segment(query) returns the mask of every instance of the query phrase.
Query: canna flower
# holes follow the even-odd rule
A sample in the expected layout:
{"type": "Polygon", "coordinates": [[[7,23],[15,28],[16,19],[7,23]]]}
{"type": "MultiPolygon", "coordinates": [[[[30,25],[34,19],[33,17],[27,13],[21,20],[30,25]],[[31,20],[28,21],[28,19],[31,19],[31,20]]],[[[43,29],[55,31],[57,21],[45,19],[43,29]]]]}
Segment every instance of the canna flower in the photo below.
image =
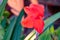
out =
{"type": "Polygon", "coordinates": [[[24,7],[24,11],[25,11],[27,15],[26,19],[25,17],[24,19],[21,23],[23,27],[30,28],[34,28],[37,32],[41,34],[43,31],[44,27],[44,23],[43,19],[44,15],[44,6],[39,4],[32,4],[29,6],[24,7]]]}
{"type": "Polygon", "coordinates": [[[39,15],[43,17],[44,15],[44,11],[43,13],[44,9],[44,7],[45,6],[36,4],[32,4],[28,7],[27,5],[24,9],[24,11],[25,11],[27,15],[33,15],[34,17],[39,15]]]}

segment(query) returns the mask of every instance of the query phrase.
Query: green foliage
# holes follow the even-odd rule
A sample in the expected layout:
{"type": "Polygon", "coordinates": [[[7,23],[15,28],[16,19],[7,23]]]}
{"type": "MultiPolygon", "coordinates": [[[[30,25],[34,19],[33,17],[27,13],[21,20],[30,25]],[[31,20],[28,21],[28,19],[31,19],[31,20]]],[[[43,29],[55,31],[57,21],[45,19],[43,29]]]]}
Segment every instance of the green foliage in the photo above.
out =
{"type": "Polygon", "coordinates": [[[50,30],[50,33],[53,34],[54,34],[54,26],[52,25],[49,30],[50,30]]]}
{"type": "Polygon", "coordinates": [[[3,40],[3,37],[5,32],[1,25],[0,26],[0,40],[3,40]]]}
{"type": "Polygon", "coordinates": [[[8,0],[3,0],[2,4],[0,6],[0,22],[1,24],[3,14],[4,12],[7,1],[8,0]]]}
{"type": "Polygon", "coordinates": [[[22,28],[21,23],[20,24],[23,14],[24,16],[24,11],[22,10],[20,14],[17,18],[14,31],[13,35],[11,40],[20,40],[20,36],[22,32],[22,28]]]}
{"type": "Polygon", "coordinates": [[[16,18],[13,18],[11,21],[9,26],[4,36],[4,40],[10,40],[11,35],[13,31],[15,23],[16,23],[16,18]]]}
{"type": "Polygon", "coordinates": [[[21,30],[22,32],[22,27],[20,23],[22,17],[24,13],[23,11],[23,9],[18,17],[14,17],[10,22],[10,25],[9,25],[7,30],[4,36],[4,40],[20,40],[21,30]]]}
{"type": "MultiPolygon", "coordinates": [[[[42,36],[41,35],[39,36],[39,40],[45,40],[45,39],[48,40],[48,38],[50,38],[51,36],[49,37],[48,34],[50,35],[51,33],[53,37],[55,34],[54,34],[54,27],[50,25],[53,25],[53,23],[60,18],[60,12],[59,12],[45,20],[45,28],[43,33],[42,36]],[[47,32],[44,31],[48,31],[47,29],[49,29],[49,31],[50,33],[47,34],[47,32]],[[45,37],[47,35],[47,37],[45,37]],[[43,38],[41,39],[41,37],[43,38]],[[43,37],[42,36],[43,36],[43,37]],[[46,39],[47,38],[47,39],[46,39]]],[[[53,39],[55,39],[53,38],[53,39]]],[[[50,40],[50,39],[49,40],[50,40]]]]}
{"type": "Polygon", "coordinates": [[[10,24],[7,25],[7,20],[9,20],[8,16],[9,17],[9,12],[8,11],[5,11],[5,6],[6,6],[7,0],[3,0],[3,3],[0,5],[0,24],[3,29],[0,30],[1,33],[0,34],[1,34],[0,38],[2,40],[3,39],[3,40],[20,40],[20,36],[22,32],[22,27],[20,23],[22,16],[24,15],[24,11],[22,10],[20,14],[18,17],[15,17],[11,19],[10,24]],[[3,33],[3,31],[6,33],[3,33]],[[3,36],[5,37],[3,38],[3,36]],[[4,34],[4,35],[1,35],[4,34]],[[4,30],[3,30],[4,29],[4,30]]]}
{"type": "Polygon", "coordinates": [[[45,29],[49,27],[47,26],[51,26],[54,22],[60,18],[60,12],[57,13],[50,17],[45,20],[45,29]]]}
{"type": "MultiPolygon", "coordinates": [[[[25,37],[22,33],[23,29],[22,31],[22,26],[20,22],[21,22],[22,17],[24,14],[24,10],[21,11],[18,17],[15,16],[11,19],[8,18],[10,14],[9,12],[5,10],[5,5],[6,7],[7,0],[3,0],[2,4],[0,6],[0,40],[24,40],[25,37]]],[[[39,35],[38,40],[53,40],[51,39],[57,40],[55,39],[60,40],[60,26],[58,29],[54,30],[54,26],[53,26],[55,21],[59,19],[60,17],[60,12],[59,12],[55,14],[44,21],[45,22],[45,26],[44,31],[43,33],[39,35]]],[[[35,31],[31,33],[33,33],[33,34],[29,39],[29,40],[36,34],[35,31]]]]}
{"type": "Polygon", "coordinates": [[[58,40],[60,40],[60,27],[54,31],[56,32],[55,33],[58,38],[58,40]]]}
{"type": "Polygon", "coordinates": [[[40,35],[38,40],[52,40],[49,30],[49,27],[44,33],[40,35]]]}

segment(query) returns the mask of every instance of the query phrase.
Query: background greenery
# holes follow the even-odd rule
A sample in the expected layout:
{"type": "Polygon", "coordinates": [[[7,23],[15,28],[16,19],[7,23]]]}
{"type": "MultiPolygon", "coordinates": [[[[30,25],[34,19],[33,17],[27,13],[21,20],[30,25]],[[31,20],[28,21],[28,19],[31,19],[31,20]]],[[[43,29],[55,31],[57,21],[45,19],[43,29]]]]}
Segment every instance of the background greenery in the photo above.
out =
{"type": "MultiPolygon", "coordinates": [[[[34,29],[29,35],[25,37],[22,33],[24,31],[22,30],[23,29],[20,23],[21,21],[22,16],[24,15],[24,10],[22,9],[22,11],[20,13],[18,17],[14,17],[13,15],[11,18],[8,18],[10,14],[9,12],[5,10],[5,7],[7,2],[7,0],[3,0],[2,4],[0,5],[0,40],[24,40],[24,39],[31,40],[31,38],[33,38],[34,36],[36,36],[36,33],[34,29]],[[29,38],[28,37],[29,37],[29,38]],[[28,39],[27,38],[28,38],[28,39]]],[[[60,27],[55,30],[54,30],[54,22],[60,18],[60,12],[57,13],[48,18],[48,19],[46,19],[44,21],[45,22],[45,28],[44,28],[44,32],[41,34],[38,35],[38,38],[35,37],[35,39],[38,39],[38,40],[60,40],[60,27]]]]}

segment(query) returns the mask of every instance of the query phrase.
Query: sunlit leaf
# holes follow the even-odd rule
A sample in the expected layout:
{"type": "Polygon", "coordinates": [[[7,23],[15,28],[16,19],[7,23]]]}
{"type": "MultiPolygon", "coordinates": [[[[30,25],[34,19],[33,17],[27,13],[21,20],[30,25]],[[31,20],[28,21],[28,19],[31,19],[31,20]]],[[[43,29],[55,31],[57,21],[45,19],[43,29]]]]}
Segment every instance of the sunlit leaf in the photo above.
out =
{"type": "Polygon", "coordinates": [[[49,30],[49,27],[44,33],[40,35],[38,40],[52,40],[49,30]]]}

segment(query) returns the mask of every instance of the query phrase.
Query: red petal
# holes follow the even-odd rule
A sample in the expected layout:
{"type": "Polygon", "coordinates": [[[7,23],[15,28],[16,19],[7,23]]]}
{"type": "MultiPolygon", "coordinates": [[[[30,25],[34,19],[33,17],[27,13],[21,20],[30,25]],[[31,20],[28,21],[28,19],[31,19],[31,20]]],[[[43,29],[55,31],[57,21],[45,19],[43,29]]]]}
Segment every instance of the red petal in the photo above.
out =
{"type": "Polygon", "coordinates": [[[24,8],[25,11],[28,16],[33,16],[34,18],[39,15],[37,14],[39,13],[37,13],[35,8],[29,8],[28,7],[24,8]]]}
{"type": "Polygon", "coordinates": [[[42,5],[31,4],[30,6],[26,6],[24,9],[27,14],[30,15],[36,16],[39,15],[43,17],[44,15],[44,6],[42,5]]]}
{"type": "Polygon", "coordinates": [[[39,12],[39,15],[43,17],[44,15],[44,6],[40,4],[35,5],[37,4],[31,4],[30,6],[31,8],[35,8],[37,12],[38,14],[39,12]]]}
{"type": "Polygon", "coordinates": [[[33,28],[33,22],[31,18],[30,17],[26,17],[21,23],[23,27],[29,28],[33,28]]]}
{"type": "Polygon", "coordinates": [[[31,4],[30,7],[34,7],[40,9],[44,11],[44,6],[40,4],[31,4]]]}
{"type": "Polygon", "coordinates": [[[28,16],[29,15],[31,14],[31,10],[27,5],[25,8],[24,6],[24,10],[28,16]]]}
{"type": "Polygon", "coordinates": [[[41,34],[43,32],[44,26],[44,21],[41,19],[36,19],[34,22],[34,28],[37,32],[41,34]]]}

